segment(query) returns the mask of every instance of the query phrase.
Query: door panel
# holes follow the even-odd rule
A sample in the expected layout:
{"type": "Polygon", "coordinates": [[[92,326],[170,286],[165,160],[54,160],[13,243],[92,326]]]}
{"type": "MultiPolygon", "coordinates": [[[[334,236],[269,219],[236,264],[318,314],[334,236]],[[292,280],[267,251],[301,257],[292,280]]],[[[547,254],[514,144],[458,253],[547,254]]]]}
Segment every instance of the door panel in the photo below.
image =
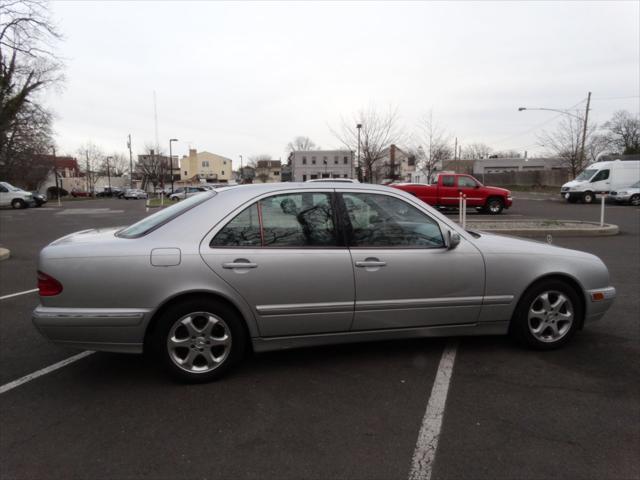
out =
{"type": "Polygon", "coordinates": [[[458,206],[459,200],[459,194],[457,186],[455,182],[455,176],[451,175],[443,175],[441,174],[438,179],[438,194],[440,198],[439,204],[445,206],[458,206]]]}
{"type": "Polygon", "coordinates": [[[274,195],[263,198],[240,213],[215,234],[209,245],[203,246],[200,251],[205,261],[214,272],[239,292],[253,309],[262,336],[286,336],[348,331],[353,319],[354,292],[353,269],[348,248],[339,245],[334,213],[334,200],[332,192],[306,192],[274,195]]]}
{"type": "Polygon", "coordinates": [[[464,176],[457,177],[458,187],[458,191],[465,195],[466,195],[467,205],[469,207],[483,206],[485,202],[485,199],[479,188],[476,188],[477,184],[475,180],[470,177],[464,176]]]}
{"type": "Polygon", "coordinates": [[[463,239],[456,249],[352,249],[353,264],[374,258],[386,265],[376,268],[355,267],[356,298],[353,330],[385,329],[469,323],[477,322],[484,293],[484,262],[478,251],[463,239]]]}
{"type": "Polygon", "coordinates": [[[347,331],[352,321],[354,294],[353,271],[348,250],[342,249],[226,249],[219,248],[203,252],[203,258],[212,270],[241,294],[254,310],[262,336],[280,336],[347,331]],[[252,263],[251,268],[229,268],[229,263],[241,264],[241,262],[252,263]]]}
{"type": "Polygon", "coordinates": [[[472,323],[477,321],[484,293],[484,261],[478,250],[464,239],[454,250],[445,249],[440,225],[427,214],[404,200],[388,194],[343,192],[341,196],[346,213],[347,231],[354,270],[356,289],[355,314],[352,330],[400,328],[472,323]]]}

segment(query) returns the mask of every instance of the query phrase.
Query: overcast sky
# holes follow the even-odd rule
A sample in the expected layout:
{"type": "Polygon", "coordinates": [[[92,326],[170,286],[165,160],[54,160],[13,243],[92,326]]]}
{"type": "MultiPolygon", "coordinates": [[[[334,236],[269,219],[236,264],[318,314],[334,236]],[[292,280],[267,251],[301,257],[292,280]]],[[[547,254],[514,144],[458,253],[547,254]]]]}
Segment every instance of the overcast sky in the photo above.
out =
{"type": "Polygon", "coordinates": [[[340,146],[330,129],[363,107],[374,105],[382,110],[396,105],[407,132],[412,132],[421,118],[432,109],[435,120],[465,144],[482,141],[497,149],[540,152],[535,133],[553,127],[558,118],[551,112],[517,112],[518,106],[568,108],[585,100],[588,90],[593,92],[591,118],[601,124],[617,109],[626,109],[637,115],[640,108],[640,2],[449,2],[443,3],[215,2],[53,2],[51,11],[65,38],[58,47],[67,64],[64,90],[47,95],[56,115],[56,139],[60,152],[74,153],[80,144],[90,140],[110,151],[125,151],[127,133],[132,135],[134,155],[155,139],[153,91],[157,97],[159,144],[167,151],[169,137],[180,139],[173,151],[181,155],[191,147],[224,155],[234,160],[264,153],[286,160],[285,146],[295,135],[307,135],[324,148],[340,146]]]}

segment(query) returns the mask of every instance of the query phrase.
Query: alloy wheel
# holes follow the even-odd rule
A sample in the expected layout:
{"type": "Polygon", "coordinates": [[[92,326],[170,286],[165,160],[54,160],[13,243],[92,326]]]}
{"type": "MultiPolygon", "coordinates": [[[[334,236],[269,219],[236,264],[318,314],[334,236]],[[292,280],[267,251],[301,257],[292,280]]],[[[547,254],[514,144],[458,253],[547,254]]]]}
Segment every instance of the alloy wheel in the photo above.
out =
{"type": "Polygon", "coordinates": [[[222,318],[208,312],[194,312],[186,315],[176,321],[172,326],[167,337],[167,351],[172,362],[181,369],[187,372],[199,374],[210,372],[224,363],[231,351],[232,339],[231,330],[222,318]]]}
{"type": "Polygon", "coordinates": [[[528,314],[528,327],[531,334],[538,340],[545,343],[551,343],[556,342],[563,338],[571,329],[574,319],[574,311],[573,306],[570,300],[564,293],[557,291],[545,291],[536,297],[529,307],[528,314]]]}

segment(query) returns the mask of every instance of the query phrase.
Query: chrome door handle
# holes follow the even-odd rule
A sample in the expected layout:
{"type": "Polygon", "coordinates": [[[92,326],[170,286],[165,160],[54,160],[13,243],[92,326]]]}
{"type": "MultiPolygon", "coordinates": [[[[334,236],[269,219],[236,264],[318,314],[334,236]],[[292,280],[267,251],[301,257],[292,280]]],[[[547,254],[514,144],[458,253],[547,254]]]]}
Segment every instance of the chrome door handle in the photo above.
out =
{"type": "Polygon", "coordinates": [[[230,269],[251,268],[256,268],[259,266],[255,263],[249,262],[235,261],[233,262],[223,263],[222,266],[225,269],[230,269]]]}
{"type": "Polygon", "coordinates": [[[372,261],[366,260],[364,261],[358,261],[355,263],[356,267],[366,268],[373,267],[381,267],[386,266],[386,262],[382,261],[372,261]]]}

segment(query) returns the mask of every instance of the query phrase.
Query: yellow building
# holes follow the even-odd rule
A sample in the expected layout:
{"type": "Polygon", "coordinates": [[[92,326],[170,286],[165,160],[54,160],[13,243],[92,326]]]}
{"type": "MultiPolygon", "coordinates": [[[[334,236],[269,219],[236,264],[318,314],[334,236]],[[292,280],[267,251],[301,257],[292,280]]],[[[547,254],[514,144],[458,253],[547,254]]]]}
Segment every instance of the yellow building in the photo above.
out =
{"type": "Polygon", "coordinates": [[[228,182],[232,177],[232,160],[222,156],[205,151],[199,152],[195,149],[189,149],[189,156],[184,155],[180,161],[180,181],[206,181],[211,183],[215,183],[219,182],[224,183],[228,182]]]}

